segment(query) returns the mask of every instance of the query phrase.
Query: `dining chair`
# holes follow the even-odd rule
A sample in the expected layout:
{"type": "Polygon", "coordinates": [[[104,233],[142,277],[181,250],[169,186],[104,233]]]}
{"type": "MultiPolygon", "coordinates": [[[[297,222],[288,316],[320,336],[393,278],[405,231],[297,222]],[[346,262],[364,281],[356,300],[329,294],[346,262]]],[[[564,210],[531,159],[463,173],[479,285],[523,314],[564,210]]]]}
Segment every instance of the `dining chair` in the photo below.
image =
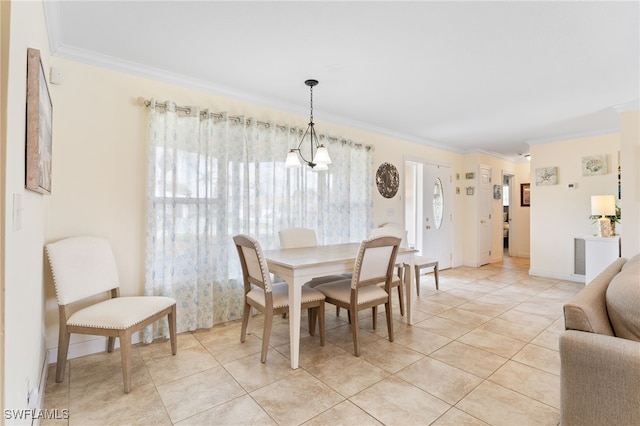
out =
{"type": "MultiPolygon", "coordinates": [[[[315,230],[308,228],[296,227],[284,229],[279,231],[279,237],[281,246],[283,249],[296,248],[313,247],[317,246],[317,238],[315,230]]],[[[346,278],[350,278],[351,274],[335,274],[316,277],[304,285],[314,288],[313,287],[327,283],[332,281],[341,280],[346,278]]],[[[336,315],[339,316],[339,307],[336,307],[336,315]]],[[[286,318],[286,313],[282,315],[286,318]]]]}
{"type": "MultiPolygon", "coordinates": [[[[253,307],[265,315],[264,322],[261,356],[261,362],[266,363],[267,354],[274,315],[285,313],[289,312],[288,284],[284,282],[280,283],[272,283],[267,263],[260,245],[258,241],[247,235],[240,234],[233,237],[241,264],[244,284],[244,306],[241,330],[241,342],[245,342],[249,318],[253,307]]],[[[316,317],[318,318],[321,346],[325,345],[325,321],[324,304],[325,298],[324,294],[310,287],[302,286],[301,309],[311,309],[309,316],[309,335],[315,335],[315,325],[316,317]]]]}
{"type": "MultiPolygon", "coordinates": [[[[423,269],[433,268],[436,290],[439,290],[439,263],[437,259],[424,256],[414,256],[414,263],[416,287],[417,295],[420,296],[420,274],[423,269]]],[[[404,229],[403,225],[395,222],[390,222],[380,225],[380,228],[391,229],[400,229],[404,232],[403,241],[400,246],[404,248],[407,240],[407,233],[404,229]]],[[[411,266],[408,264],[404,263],[404,267],[407,268],[411,266]]],[[[397,236],[397,234],[391,234],[397,236]]]]}
{"type": "Polygon", "coordinates": [[[422,270],[426,268],[433,268],[435,284],[436,291],[439,289],[439,261],[436,259],[423,256],[415,256],[414,258],[415,278],[417,295],[420,296],[420,275],[422,270]]]}
{"type": "Polygon", "coordinates": [[[384,303],[387,324],[389,341],[394,341],[391,296],[391,284],[393,280],[395,262],[400,242],[399,238],[389,236],[373,237],[361,242],[351,281],[347,279],[332,282],[314,287],[325,295],[326,302],[348,310],[351,321],[351,328],[355,355],[360,356],[358,311],[373,308],[373,328],[376,329],[377,317],[377,307],[384,303]],[[384,283],[384,287],[380,287],[378,283],[384,283]]]}
{"type": "MultiPolygon", "coordinates": [[[[391,288],[397,288],[398,293],[399,305],[401,316],[404,316],[404,285],[403,283],[405,267],[408,266],[403,262],[398,262],[393,266],[396,268],[397,272],[392,281],[391,288]]],[[[406,233],[403,229],[392,227],[380,227],[372,229],[370,234],[370,238],[382,236],[392,236],[401,239],[400,247],[402,243],[406,237],[406,233]]],[[[378,285],[384,285],[383,283],[378,285]]]]}
{"type": "MultiPolygon", "coordinates": [[[[313,247],[317,246],[317,238],[316,233],[313,229],[298,227],[284,229],[279,231],[279,237],[281,246],[283,249],[296,248],[313,247]]],[[[325,276],[315,277],[306,285],[313,287],[332,281],[344,279],[351,276],[344,274],[334,274],[325,276]]]]}
{"type": "Polygon", "coordinates": [[[115,344],[115,337],[119,338],[124,384],[124,393],[131,391],[131,338],[133,333],[165,317],[168,319],[172,355],[177,354],[176,325],[176,301],[170,297],[158,296],[120,296],[118,272],[114,256],[107,239],[88,236],[79,236],[65,239],[45,245],[46,251],[53,277],[59,311],[59,334],[56,373],[56,382],[63,382],[71,333],[108,336],[107,352],[113,352],[115,344]],[[108,293],[110,298],[96,302],[96,296],[108,293]],[[85,302],[91,298],[92,302],[88,307],[85,302]],[[81,308],[76,308],[82,301],[81,308]]]}

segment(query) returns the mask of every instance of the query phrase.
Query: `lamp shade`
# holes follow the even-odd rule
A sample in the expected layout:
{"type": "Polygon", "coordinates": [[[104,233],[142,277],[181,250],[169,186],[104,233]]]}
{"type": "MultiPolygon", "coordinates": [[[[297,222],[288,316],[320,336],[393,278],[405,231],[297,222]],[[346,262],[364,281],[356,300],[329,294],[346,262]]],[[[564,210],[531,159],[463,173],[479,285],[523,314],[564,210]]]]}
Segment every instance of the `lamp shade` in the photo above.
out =
{"type": "Polygon", "coordinates": [[[301,167],[301,163],[299,158],[297,154],[294,150],[290,150],[288,154],[285,163],[285,168],[297,168],[301,167]]]}
{"type": "Polygon", "coordinates": [[[327,149],[324,145],[320,145],[317,149],[316,154],[316,156],[314,160],[316,164],[320,165],[321,164],[327,165],[332,163],[327,149]]]}
{"type": "Polygon", "coordinates": [[[591,215],[596,216],[616,216],[616,210],[615,199],[613,195],[596,195],[591,197],[591,215]]]}

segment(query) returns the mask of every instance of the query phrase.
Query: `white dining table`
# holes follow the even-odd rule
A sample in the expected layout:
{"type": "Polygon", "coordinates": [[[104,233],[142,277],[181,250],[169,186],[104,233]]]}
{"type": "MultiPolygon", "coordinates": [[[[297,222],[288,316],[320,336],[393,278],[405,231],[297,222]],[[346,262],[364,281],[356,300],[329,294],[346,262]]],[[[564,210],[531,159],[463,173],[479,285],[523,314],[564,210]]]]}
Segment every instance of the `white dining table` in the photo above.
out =
{"type": "MultiPolygon", "coordinates": [[[[268,250],[264,253],[270,272],[281,276],[288,284],[289,307],[290,349],[291,368],[298,369],[299,361],[300,331],[301,317],[301,290],[303,285],[315,277],[341,273],[353,271],[360,243],[344,243],[346,244],[324,245],[312,247],[268,250]]],[[[413,324],[411,305],[411,288],[413,281],[413,269],[415,249],[400,248],[397,257],[397,261],[403,261],[412,267],[405,269],[405,318],[408,324],[413,324]]]]}

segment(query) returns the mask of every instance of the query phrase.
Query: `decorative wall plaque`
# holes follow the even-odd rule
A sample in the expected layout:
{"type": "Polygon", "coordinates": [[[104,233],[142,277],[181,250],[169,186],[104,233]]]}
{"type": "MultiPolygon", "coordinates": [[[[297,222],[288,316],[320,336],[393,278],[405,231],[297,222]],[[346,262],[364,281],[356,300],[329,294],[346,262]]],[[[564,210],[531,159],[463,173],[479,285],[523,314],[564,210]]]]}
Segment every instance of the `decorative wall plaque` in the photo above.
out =
{"type": "Polygon", "coordinates": [[[399,173],[396,167],[390,163],[384,162],[379,167],[376,174],[376,183],[380,194],[386,198],[393,198],[396,194],[399,187],[399,173]]]}

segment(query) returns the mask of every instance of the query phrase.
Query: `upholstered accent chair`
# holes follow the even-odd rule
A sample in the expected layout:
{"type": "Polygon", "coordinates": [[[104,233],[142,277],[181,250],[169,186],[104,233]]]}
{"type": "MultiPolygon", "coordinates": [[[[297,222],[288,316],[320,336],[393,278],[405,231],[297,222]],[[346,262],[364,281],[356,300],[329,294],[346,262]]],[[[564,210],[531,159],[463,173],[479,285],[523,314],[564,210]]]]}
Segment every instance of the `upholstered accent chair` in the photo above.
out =
{"type": "MultiPolygon", "coordinates": [[[[265,315],[264,322],[261,356],[261,362],[265,364],[267,356],[274,315],[287,313],[289,309],[288,288],[288,283],[272,283],[267,263],[259,242],[250,236],[241,234],[233,237],[241,264],[244,284],[244,304],[243,319],[241,329],[241,342],[245,343],[248,324],[252,306],[265,315]]],[[[324,304],[325,298],[324,294],[310,287],[302,286],[301,307],[309,310],[309,333],[313,336],[315,332],[315,322],[318,317],[321,346],[325,345],[325,319],[324,304]]]]}
{"type": "Polygon", "coordinates": [[[346,279],[332,282],[314,287],[325,295],[327,302],[348,310],[351,321],[351,327],[354,345],[354,352],[356,356],[360,356],[358,311],[373,308],[373,328],[376,328],[377,306],[384,304],[387,324],[389,341],[394,341],[391,295],[391,284],[394,278],[394,267],[400,241],[398,237],[382,236],[365,240],[361,243],[351,279],[346,279]],[[384,283],[383,287],[379,286],[380,283],[384,283]]]}
{"type": "Polygon", "coordinates": [[[107,240],[102,238],[87,236],[80,236],[65,239],[46,245],[46,251],[53,276],[59,310],[59,335],[56,371],[56,382],[63,382],[71,333],[108,336],[107,351],[113,352],[115,344],[115,337],[119,338],[124,384],[124,392],[128,393],[131,389],[131,338],[133,333],[167,316],[170,333],[172,355],[177,353],[176,326],[176,301],[170,297],[156,296],[120,296],[118,273],[114,256],[107,240]],[[109,294],[109,298],[86,305],[86,301],[101,295],[109,294]]]}

